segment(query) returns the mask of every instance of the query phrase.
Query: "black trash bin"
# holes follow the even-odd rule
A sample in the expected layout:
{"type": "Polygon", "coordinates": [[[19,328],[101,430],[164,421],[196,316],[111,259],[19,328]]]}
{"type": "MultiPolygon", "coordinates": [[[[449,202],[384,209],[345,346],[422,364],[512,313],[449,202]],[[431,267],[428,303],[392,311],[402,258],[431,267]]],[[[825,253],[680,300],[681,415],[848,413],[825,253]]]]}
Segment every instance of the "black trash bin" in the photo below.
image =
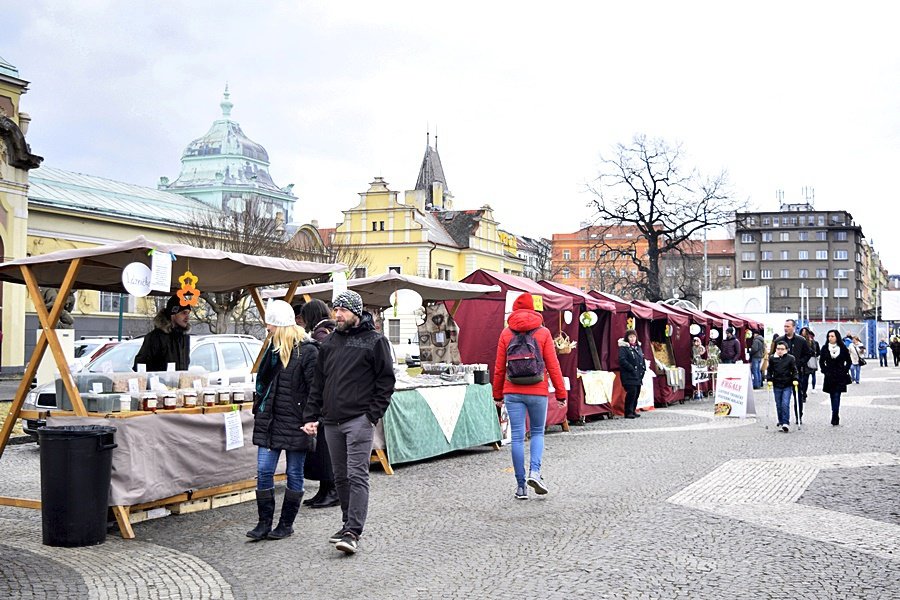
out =
{"type": "Polygon", "coordinates": [[[97,425],[44,426],[38,429],[40,445],[41,497],[43,544],[51,546],[77,547],[102,544],[106,536],[108,503],[113,449],[117,446],[115,442],[116,427],[97,425]]]}

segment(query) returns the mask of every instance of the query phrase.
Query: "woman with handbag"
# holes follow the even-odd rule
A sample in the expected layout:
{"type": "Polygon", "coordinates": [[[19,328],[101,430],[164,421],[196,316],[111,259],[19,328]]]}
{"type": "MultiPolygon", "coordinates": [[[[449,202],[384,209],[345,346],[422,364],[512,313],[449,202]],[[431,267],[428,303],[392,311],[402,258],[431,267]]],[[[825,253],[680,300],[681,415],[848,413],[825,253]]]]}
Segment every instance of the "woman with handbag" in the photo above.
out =
{"type": "Polygon", "coordinates": [[[861,344],[858,337],[853,336],[846,345],[850,355],[851,363],[850,372],[851,378],[856,384],[860,383],[861,366],[865,365],[865,362],[860,351],[860,346],[861,344]]]}
{"type": "Polygon", "coordinates": [[[822,390],[830,395],[832,411],[831,425],[835,426],[839,425],[839,413],[841,394],[845,392],[851,380],[850,372],[851,364],[851,351],[842,342],[839,333],[835,330],[829,330],[826,337],[826,344],[820,349],[819,362],[821,370],[824,375],[822,390]]]}
{"type": "Polygon", "coordinates": [[[318,347],[310,341],[304,329],[296,324],[293,307],[281,300],[275,300],[268,303],[265,318],[271,341],[265,351],[258,370],[253,412],[255,419],[252,441],[258,448],[258,480],[256,493],[258,520],[257,526],[245,535],[254,539],[281,539],[293,533],[293,523],[299,510],[304,490],[304,465],[306,453],[314,448],[315,439],[302,431],[303,415],[318,358],[318,347]],[[286,455],[287,489],[285,493],[278,525],[272,529],[275,506],[274,489],[274,475],[282,450],[286,455]]]}

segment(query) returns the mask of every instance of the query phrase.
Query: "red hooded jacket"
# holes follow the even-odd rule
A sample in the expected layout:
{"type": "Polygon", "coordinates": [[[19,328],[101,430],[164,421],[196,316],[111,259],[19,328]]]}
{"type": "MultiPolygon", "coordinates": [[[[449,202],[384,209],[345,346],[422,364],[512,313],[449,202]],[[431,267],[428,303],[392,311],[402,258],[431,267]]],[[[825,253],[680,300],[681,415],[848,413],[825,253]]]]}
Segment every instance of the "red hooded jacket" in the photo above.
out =
{"type": "Polygon", "coordinates": [[[548,371],[553,384],[557,400],[566,400],[567,394],[554,343],[549,329],[543,326],[543,317],[533,309],[531,294],[522,294],[513,305],[514,310],[508,320],[509,326],[502,331],[498,342],[493,381],[493,397],[498,401],[503,399],[504,394],[522,394],[548,396],[548,371]],[[514,384],[506,379],[507,347],[515,332],[527,332],[535,329],[534,338],[540,349],[547,371],[542,382],[529,385],[514,384]]]}

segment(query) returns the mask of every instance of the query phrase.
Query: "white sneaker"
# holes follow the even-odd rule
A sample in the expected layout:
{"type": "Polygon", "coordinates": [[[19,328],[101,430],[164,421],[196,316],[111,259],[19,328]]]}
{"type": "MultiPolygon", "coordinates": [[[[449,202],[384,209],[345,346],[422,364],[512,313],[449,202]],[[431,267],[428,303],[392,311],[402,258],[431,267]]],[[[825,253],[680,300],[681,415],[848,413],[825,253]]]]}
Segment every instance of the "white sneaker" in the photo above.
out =
{"type": "Polygon", "coordinates": [[[789,431],[789,426],[786,424],[782,424],[781,428],[784,433],[788,433],[789,431]]]}

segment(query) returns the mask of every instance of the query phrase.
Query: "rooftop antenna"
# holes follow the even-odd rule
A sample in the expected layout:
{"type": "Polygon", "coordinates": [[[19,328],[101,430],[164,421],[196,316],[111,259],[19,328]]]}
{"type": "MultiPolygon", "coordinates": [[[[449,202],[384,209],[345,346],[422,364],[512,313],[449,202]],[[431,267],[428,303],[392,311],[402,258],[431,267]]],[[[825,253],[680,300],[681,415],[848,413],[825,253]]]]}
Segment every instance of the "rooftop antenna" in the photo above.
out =
{"type": "Polygon", "coordinates": [[[430,147],[430,124],[426,122],[426,147],[430,147]]]}
{"type": "Polygon", "coordinates": [[[436,124],[435,131],[435,145],[434,149],[437,153],[438,147],[438,129],[436,124]]]}

